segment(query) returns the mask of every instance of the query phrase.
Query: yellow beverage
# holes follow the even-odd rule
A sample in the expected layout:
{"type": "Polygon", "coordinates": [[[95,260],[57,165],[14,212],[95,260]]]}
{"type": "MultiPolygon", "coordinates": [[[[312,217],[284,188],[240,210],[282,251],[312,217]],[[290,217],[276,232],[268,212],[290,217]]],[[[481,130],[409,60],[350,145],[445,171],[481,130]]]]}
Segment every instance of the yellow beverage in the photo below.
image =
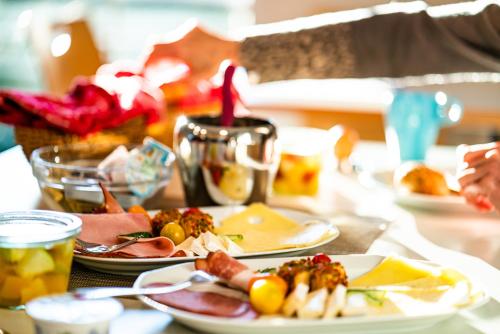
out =
{"type": "Polygon", "coordinates": [[[319,187],[319,177],[322,166],[322,162],[321,155],[304,156],[287,153],[283,153],[281,156],[281,160],[273,187],[275,193],[285,195],[306,195],[313,196],[317,194],[319,187]]]}
{"type": "Polygon", "coordinates": [[[282,144],[282,151],[280,164],[278,170],[273,186],[274,193],[281,195],[302,195],[313,196],[317,194],[319,189],[319,180],[324,161],[323,157],[328,151],[330,144],[328,134],[326,131],[320,129],[303,127],[287,127],[279,129],[278,137],[282,144]]]}

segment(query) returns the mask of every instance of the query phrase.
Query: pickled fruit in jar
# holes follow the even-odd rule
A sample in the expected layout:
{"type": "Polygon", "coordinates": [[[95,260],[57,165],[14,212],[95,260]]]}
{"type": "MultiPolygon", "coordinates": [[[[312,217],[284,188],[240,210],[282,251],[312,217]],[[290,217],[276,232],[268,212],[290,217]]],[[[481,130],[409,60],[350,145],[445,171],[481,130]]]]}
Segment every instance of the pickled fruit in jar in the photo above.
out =
{"type": "Polygon", "coordinates": [[[0,306],[19,306],[35,298],[46,295],[56,293],[62,293],[67,291],[73,253],[74,239],[69,239],[46,247],[26,248],[0,248],[0,306]]]}

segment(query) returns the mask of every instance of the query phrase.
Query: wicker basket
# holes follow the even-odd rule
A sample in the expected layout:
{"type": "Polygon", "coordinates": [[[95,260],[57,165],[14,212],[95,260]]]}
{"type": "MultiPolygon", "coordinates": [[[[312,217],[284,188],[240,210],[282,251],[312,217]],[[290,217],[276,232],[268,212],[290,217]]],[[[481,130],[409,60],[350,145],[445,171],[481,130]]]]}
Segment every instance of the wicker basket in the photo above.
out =
{"type": "Polygon", "coordinates": [[[120,144],[140,143],[146,135],[146,125],[142,116],[132,119],[120,126],[112,129],[108,129],[82,137],[74,134],[68,134],[58,130],[50,129],[41,129],[25,127],[15,127],[15,138],[17,143],[21,145],[26,156],[29,160],[32,151],[42,146],[70,144],[83,142],[91,144],[93,143],[120,144]]]}

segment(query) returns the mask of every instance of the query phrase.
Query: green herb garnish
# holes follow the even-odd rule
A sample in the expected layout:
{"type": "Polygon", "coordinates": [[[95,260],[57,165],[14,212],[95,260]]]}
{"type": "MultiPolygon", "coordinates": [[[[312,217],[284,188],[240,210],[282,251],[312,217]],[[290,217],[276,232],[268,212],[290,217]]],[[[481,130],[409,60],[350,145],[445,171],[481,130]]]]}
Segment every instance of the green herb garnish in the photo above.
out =
{"type": "Polygon", "coordinates": [[[151,238],[154,236],[149,232],[147,232],[143,231],[145,232],[135,232],[127,234],[121,235],[119,235],[119,237],[124,238],[151,238]]]}
{"type": "Polygon", "coordinates": [[[350,289],[349,288],[348,293],[362,293],[365,297],[365,301],[366,299],[367,303],[373,306],[382,306],[384,302],[386,299],[385,295],[387,291],[383,291],[372,289],[374,290],[358,289],[353,288],[355,289],[350,289]]]}
{"type": "Polygon", "coordinates": [[[226,234],[228,235],[224,235],[222,236],[228,237],[231,241],[235,242],[239,242],[243,240],[244,238],[242,234],[226,234]]]}
{"type": "Polygon", "coordinates": [[[269,267],[271,268],[267,268],[259,270],[257,271],[260,273],[268,273],[273,274],[277,272],[277,269],[273,267],[269,267]]]}

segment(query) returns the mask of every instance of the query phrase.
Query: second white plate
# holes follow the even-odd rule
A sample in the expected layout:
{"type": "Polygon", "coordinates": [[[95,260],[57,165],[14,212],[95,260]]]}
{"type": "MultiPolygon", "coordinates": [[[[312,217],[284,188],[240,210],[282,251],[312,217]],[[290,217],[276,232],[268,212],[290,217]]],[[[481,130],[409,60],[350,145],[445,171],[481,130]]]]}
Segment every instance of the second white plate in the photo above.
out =
{"type": "MultiPolygon", "coordinates": [[[[395,331],[399,332],[427,328],[454,315],[456,311],[442,311],[438,313],[428,313],[421,315],[410,316],[398,315],[374,316],[344,317],[329,319],[295,319],[276,317],[251,320],[244,320],[236,318],[226,318],[202,315],[169,307],[155,301],[145,296],[140,296],[139,299],[148,305],[156,309],[170,314],[178,321],[190,327],[206,332],[222,334],[236,333],[247,334],[253,333],[266,334],[333,333],[386,333],[395,331]]],[[[193,263],[185,263],[165,269],[160,269],[144,273],[135,281],[134,287],[143,287],[151,283],[160,282],[169,282],[173,283],[185,280],[194,269],[193,263]]],[[[350,280],[369,271],[377,265],[384,257],[373,255],[340,255],[330,257],[335,261],[340,261],[345,268],[350,280]]],[[[273,259],[246,259],[241,261],[251,269],[255,270],[272,267],[276,267],[287,261],[294,260],[299,258],[277,258],[273,259]]],[[[487,301],[487,297],[483,296],[473,305],[467,308],[477,307],[487,301]]],[[[424,261],[430,265],[437,265],[424,261]]]]}
{"type": "Polygon", "coordinates": [[[454,212],[474,212],[474,209],[467,204],[462,196],[437,196],[413,193],[406,193],[398,192],[393,186],[393,171],[378,171],[371,173],[366,172],[360,175],[360,180],[362,184],[382,187],[391,192],[395,203],[402,205],[422,209],[435,211],[454,212]]]}

